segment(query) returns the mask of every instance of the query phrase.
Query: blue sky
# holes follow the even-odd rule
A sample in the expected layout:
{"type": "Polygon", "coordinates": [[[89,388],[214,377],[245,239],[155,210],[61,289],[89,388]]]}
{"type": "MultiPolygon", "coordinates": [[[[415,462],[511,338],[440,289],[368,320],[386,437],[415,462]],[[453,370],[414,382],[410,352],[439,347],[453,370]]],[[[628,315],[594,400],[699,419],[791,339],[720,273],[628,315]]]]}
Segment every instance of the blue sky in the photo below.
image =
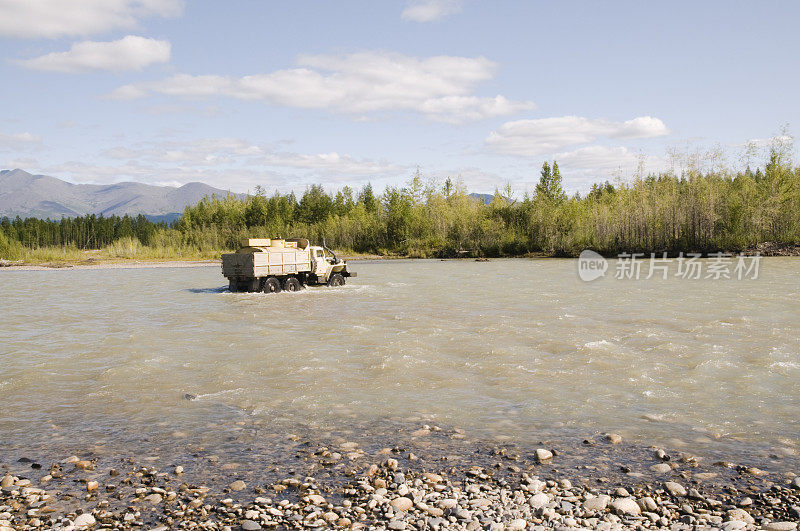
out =
{"type": "Polygon", "coordinates": [[[177,185],[196,180],[241,193],[256,188],[301,191],[314,182],[328,188],[400,185],[417,170],[430,179],[460,178],[469,191],[490,192],[509,183],[520,192],[533,189],[542,161],[557,159],[569,191],[585,191],[593,181],[629,179],[638,172],[740,166],[745,159],[758,164],[767,146],[785,124],[798,124],[797,88],[800,75],[799,3],[795,2],[562,2],[447,0],[372,1],[326,1],[37,0],[0,0],[0,168],[19,168],[76,182],[109,183],[128,180],[177,185]]]}

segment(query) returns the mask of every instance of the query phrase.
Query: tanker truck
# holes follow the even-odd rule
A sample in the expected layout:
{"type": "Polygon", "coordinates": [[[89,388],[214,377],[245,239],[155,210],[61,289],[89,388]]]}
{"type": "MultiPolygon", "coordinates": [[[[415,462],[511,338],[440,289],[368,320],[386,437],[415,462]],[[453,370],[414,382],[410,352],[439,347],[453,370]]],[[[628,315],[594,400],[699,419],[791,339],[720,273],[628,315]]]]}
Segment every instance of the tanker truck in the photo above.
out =
{"type": "Polygon", "coordinates": [[[333,287],[344,285],[347,277],[355,277],[357,273],[349,271],[346,261],[339,259],[324,243],[320,246],[309,245],[309,240],[304,238],[279,239],[267,238],[251,238],[243,241],[241,247],[234,253],[222,254],[222,273],[229,281],[230,292],[255,292],[276,293],[282,291],[297,291],[308,285],[325,285],[333,287]]]}

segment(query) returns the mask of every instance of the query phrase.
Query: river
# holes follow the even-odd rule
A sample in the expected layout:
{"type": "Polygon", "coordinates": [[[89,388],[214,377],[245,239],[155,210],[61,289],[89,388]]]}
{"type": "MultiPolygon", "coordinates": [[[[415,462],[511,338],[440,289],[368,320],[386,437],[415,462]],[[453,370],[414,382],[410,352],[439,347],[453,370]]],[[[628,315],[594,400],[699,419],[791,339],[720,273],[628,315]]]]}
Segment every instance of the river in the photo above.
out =
{"type": "Polygon", "coordinates": [[[206,444],[215,444],[208,422],[254,418],[280,429],[357,427],[380,421],[454,426],[480,438],[524,444],[532,437],[575,437],[611,431],[643,444],[658,444],[723,455],[744,449],[765,457],[776,448],[792,456],[800,430],[800,261],[790,258],[762,259],[758,279],[730,280],[669,278],[581,281],[575,259],[506,259],[487,262],[414,260],[352,262],[358,276],[342,288],[310,288],[298,293],[277,295],[230,293],[218,267],[29,271],[1,270],[0,391],[2,444],[9,446],[68,446],[96,440],[120,440],[156,430],[204,434],[206,444]]]}

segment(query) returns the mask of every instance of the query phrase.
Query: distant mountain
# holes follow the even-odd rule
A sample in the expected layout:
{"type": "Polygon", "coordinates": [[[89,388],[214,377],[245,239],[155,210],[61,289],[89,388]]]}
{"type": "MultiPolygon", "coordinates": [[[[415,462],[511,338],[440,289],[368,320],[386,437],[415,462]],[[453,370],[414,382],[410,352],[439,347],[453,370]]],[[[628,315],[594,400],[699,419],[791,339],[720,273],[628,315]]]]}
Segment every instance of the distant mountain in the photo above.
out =
{"type": "Polygon", "coordinates": [[[481,201],[485,204],[487,205],[491,203],[492,202],[494,198],[494,194],[486,194],[474,193],[470,193],[469,196],[474,198],[479,201],[481,201]]]}
{"type": "Polygon", "coordinates": [[[0,171],[0,217],[30,217],[55,219],[93,214],[108,216],[115,215],[134,215],[143,214],[156,221],[171,221],[179,217],[187,205],[196,203],[206,196],[216,195],[224,197],[229,193],[198,182],[189,183],[180,187],[156,186],[133,182],[126,182],[107,185],[73,184],[50,176],[34,175],[19,169],[0,171]]]}

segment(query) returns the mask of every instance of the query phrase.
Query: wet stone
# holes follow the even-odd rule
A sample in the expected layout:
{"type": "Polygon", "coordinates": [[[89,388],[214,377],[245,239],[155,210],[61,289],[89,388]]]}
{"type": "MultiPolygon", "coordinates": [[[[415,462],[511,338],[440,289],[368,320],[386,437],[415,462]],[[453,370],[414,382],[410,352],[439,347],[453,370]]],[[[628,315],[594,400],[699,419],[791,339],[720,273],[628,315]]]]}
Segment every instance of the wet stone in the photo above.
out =
{"type": "Polygon", "coordinates": [[[664,487],[669,493],[675,496],[686,496],[687,492],[685,488],[678,483],[674,482],[665,482],[664,487]]]}
{"type": "Polygon", "coordinates": [[[535,449],[535,457],[538,462],[546,462],[552,459],[553,455],[551,451],[541,448],[535,449]]]}

